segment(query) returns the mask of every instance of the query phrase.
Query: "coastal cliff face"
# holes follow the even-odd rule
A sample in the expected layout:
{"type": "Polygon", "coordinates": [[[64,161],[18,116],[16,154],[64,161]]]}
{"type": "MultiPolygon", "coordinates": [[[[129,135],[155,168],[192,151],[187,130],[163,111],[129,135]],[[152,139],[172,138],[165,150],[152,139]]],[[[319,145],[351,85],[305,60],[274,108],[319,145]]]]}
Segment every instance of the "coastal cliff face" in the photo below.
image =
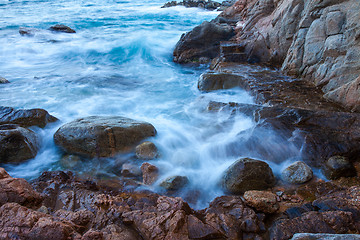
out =
{"type": "MultiPolygon", "coordinates": [[[[286,74],[307,79],[322,88],[325,97],[329,99],[342,104],[353,111],[360,111],[360,2],[356,0],[239,0],[231,7],[225,10],[212,22],[222,26],[229,25],[233,27],[236,35],[230,40],[241,45],[245,56],[244,61],[263,63],[274,66],[281,67],[282,71],[286,74]]],[[[178,53],[176,48],[174,53],[176,58],[178,53]]]]}

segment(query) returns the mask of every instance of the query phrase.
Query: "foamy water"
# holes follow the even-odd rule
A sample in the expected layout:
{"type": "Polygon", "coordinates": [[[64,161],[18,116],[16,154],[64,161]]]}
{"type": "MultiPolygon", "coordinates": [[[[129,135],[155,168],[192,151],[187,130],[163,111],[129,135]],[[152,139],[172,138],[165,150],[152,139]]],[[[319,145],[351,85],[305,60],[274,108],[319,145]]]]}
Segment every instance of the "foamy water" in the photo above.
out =
{"type": "MultiPolygon", "coordinates": [[[[18,108],[44,108],[62,121],[47,126],[45,129],[33,128],[42,138],[41,148],[36,158],[19,165],[4,165],[11,175],[30,179],[36,177],[44,170],[66,170],[59,162],[62,154],[53,142],[53,135],[60,125],[80,117],[95,115],[117,115],[151,122],[156,128],[159,134],[151,140],[160,148],[161,157],[151,163],[159,167],[161,175],[159,181],[151,188],[155,191],[163,191],[158,185],[167,176],[179,175],[186,176],[191,180],[189,186],[177,195],[184,196],[193,191],[200,192],[200,199],[196,207],[203,207],[215,197],[224,194],[217,184],[224,170],[240,157],[253,157],[267,161],[277,174],[286,162],[294,161],[299,155],[299,150],[279,134],[269,129],[255,128],[256,124],[252,119],[241,114],[234,115],[229,112],[206,112],[209,101],[248,103],[253,103],[253,99],[242,89],[201,93],[197,89],[197,79],[206,69],[206,65],[195,68],[180,66],[172,62],[172,51],[181,34],[190,30],[203,21],[212,19],[219,13],[180,7],[165,9],[159,8],[167,1],[112,1],[108,0],[78,1],[73,0],[63,1],[12,1],[0,0],[0,75],[12,83],[0,85],[0,105],[18,108]],[[51,26],[60,23],[76,29],[77,34],[56,33],[46,30],[51,26]],[[18,31],[20,27],[33,28],[34,36],[20,36],[18,31]],[[257,144],[249,144],[250,140],[257,144]]],[[[99,173],[114,176],[112,169],[114,159],[109,159],[104,166],[85,163],[77,171],[84,171],[90,169],[95,174],[99,173]]]]}

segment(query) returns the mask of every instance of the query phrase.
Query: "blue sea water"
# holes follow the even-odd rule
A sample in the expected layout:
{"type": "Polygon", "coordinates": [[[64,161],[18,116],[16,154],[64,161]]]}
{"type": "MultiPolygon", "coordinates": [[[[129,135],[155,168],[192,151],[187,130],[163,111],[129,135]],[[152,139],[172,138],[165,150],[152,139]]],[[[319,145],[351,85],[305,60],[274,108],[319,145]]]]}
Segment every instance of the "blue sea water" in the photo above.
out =
{"type": "MultiPolygon", "coordinates": [[[[197,90],[197,81],[201,73],[205,72],[208,66],[192,67],[181,66],[172,62],[172,52],[182,33],[190,30],[203,21],[213,19],[219,12],[191,8],[178,7],[161,9],[166,0],[134,0],[130,1],[98,0],[85,1],[77,0],[0,0],[0,75],[12,83],[0,85],[0,105],[18,108],[44,108],[61,121],[50,125],[43,129],[33,128],[42,138],[41,148],[37,157],[19,165],[4,165],[9,173],[16,177],[35,178],[44,170],[67,170],[60,162],[62,154],[53,142],[53,133],[63,124],[80,117],[95,115],[117,115],[150,122],[156,127],[158,134],[152,141],[160,148],[161,158],[152,162],[160,168],[160,179],[151,189],[155,191],[162,191],[158,184],[166,177],[176,175],[187,176],[191,182],[187,190],[200,192],[201,197],[196,207],[204,206],[215,197],[224,194],[218,184],[224,170],[240,156],[262,158],[262,154],[247,148],[243,143],[254,134],[258,134],[259,142],[269,149],[286,149],[282,159],[276,163],[269,162],[274,169],[280,169],[284,163],[298,156],[299,150],[271,131],[254,132],[255,124],[252,119],[239,114],[234,117],[230,112],[212,113],[206,112],[206,107],[210,101],[249,103],[253,103],[253,99],[243,90],[239,89],[209,93],[202,93],[197,90]],[[54,24],[64,24],[76,30],[76,34],[57,33],[46,30],[54,24]],[[21,36],[18,31],[22,26],[32,30],[34,36],[21,36]]],[[[106,167],[88,162],[74,170],[113,175],[106,167]]],[[[179,191],[180,196],[188,193],[179,191]]]]}

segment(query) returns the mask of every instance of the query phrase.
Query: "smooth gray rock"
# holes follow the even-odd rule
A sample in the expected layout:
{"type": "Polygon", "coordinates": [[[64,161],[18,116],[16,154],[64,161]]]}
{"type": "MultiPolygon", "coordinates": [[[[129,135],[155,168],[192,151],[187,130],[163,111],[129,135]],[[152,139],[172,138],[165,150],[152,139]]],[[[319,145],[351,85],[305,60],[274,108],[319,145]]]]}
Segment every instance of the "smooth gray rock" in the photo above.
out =
{"type": "Polygon", "coordinates": [[[115,116],[104,117],[100,116],[92,116],[84,118],[78,119],[64,125],[58,129],[54,136],[55,143],[66,152],[70,154],[76,154],[91,158],[98,157],[106,157],[113,156],[121,152],[129,152],[140,142],[149,137],[155,136],[156,132],[155,128],[150,123],[138,121],[127,118],[115,116]]]}
{"type": "Polygon", "coordinates": [[[298,162],[293,163],[283,170],[282,175],[283,180],[289,183],[296,184],[301,184],[306,182],[312,179],[313,175],[313,173],[311,169],[308,165],[303,162],[300,161],[296,161],[298,162]]]}

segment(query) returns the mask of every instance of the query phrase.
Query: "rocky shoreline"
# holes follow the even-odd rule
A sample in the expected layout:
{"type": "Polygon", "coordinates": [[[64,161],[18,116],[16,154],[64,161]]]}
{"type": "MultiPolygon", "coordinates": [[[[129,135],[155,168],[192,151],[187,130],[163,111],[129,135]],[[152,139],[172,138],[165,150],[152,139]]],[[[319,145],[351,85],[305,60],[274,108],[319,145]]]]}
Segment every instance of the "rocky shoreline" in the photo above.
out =
{"type": "MultiPolygon", "coordinates": [[[[360,92],[358,87],[359,59],[354,52],[358,48],[357,25],[353,23],[356,16],[354,1],[297,1],[239,0],[211,22],[205,22],[182,36],[174,51],[174,61],[181,63],[211,63],[210,70],[201,76],[198,83],[199,90],[205,92],[240,87],[247,90],[255,97],[256,105],[218,102],[210,102],[205,111],[231,111],[252,117],[257,124],[254,130],[263,127],[271,129],[292,140],[296,146],[302,149],[302,161],[291,164],[282,172],[282,176],[275,176],[267,163],[256,159],[240,158],[225,171],[219,183],[227,194],[213,200],[207,208],[199,210],[191,208],[188,203],[196,200],[196,192],[184,200],[176,196],[176,191],[187,186],[189,180],[184,176],[173,176],[166,179],[159,185],[164,188],[164,195],[145,190],[140,187],[151,185],[159,178],[159,169],[150,162],[162,154],[150,140],[156,135],[156,130],[152,124],[118,116],[92,116],[75,120],[60,127],[54,136],[54,141],[64,154],[62,164],[70,169],[85,159],[98,159],[115,156],[120,153],[131,153],[141,163],[141,167],[122,161],[120,177],[111,178],[94,176],[68,171],[43,172],[39,178],[29,181],[12,177],[0,167],[0,239],[237,239],[332,239],[358,239],[360,232],[360,123],[359,102],[360,92]],[[304,78],[292,79],[272,70],[250,71],[244,76],[247,63],[257,63],[281,67],[284,72],[304,78]],[[313,176],[313,168],[319,168],[330,181],[324,181],[313,176]],[[343,53],[334,37],[340,34],[348,53],[343,53]],[[346,68],[341,61],[345,58],[355,64],[346,68]],[[317,236],[296,233],[322,233],[317,236]],[[340,75],[345,72],[348,78],[346,82],[340,75]],[[330,65],[337,67],[330,71],[330,65]],[[301,41],[301,34],[306,35],[301,41]]],[[[42,109],[18,110],[7,107],[0,107],[0,163],[18,163],[37,156],[40,138],[29,127],[36,126],[41,128],[59,120],[42,109]]],[[[276,149],[268,154],[268,160],[277,160],[276,149]]],[[[62,25],[57,28],[52,30],[74,33],[62,25]]],[[[250,139],[248,143],[250,147],[260,139],[250,139]]]]}

